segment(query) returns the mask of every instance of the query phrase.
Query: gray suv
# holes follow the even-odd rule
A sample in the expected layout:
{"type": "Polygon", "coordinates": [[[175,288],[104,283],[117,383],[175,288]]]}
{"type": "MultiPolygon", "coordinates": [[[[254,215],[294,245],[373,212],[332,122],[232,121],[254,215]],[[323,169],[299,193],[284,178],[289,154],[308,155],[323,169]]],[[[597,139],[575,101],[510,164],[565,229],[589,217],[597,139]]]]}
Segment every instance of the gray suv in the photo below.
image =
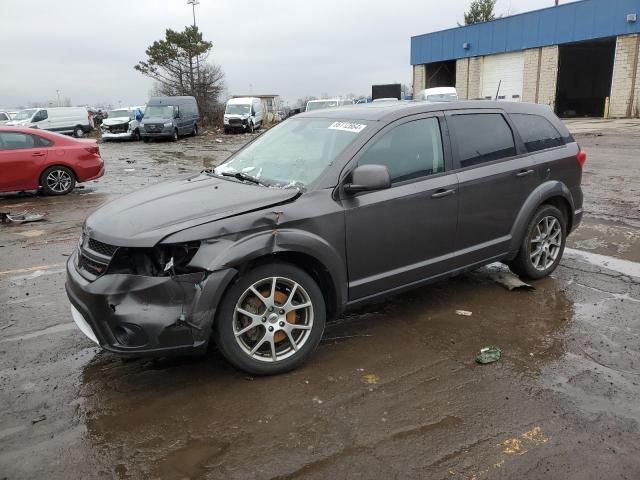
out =
{"type": "Polygon", "coordinates": [[[170,354],[203,351],[212,338],[225,357],[235,366],[253,374],[273,374],[290,370],[308,359],[320,342],[326,321],[353,307],[499,260],[520,275],[534,280],[551,274],[561,259],[567,235],[577,227],[582,217],[581,175],[586,156],[557,117],[544,105],[485,102],[359,104],[302,114],[288,120],[253,140],[216,169],[152,186],[104,205],[86,219],[78,248],[68,260],[66,287],[75,321],[85,334],[108,351],[126,354],[170,354]]]}

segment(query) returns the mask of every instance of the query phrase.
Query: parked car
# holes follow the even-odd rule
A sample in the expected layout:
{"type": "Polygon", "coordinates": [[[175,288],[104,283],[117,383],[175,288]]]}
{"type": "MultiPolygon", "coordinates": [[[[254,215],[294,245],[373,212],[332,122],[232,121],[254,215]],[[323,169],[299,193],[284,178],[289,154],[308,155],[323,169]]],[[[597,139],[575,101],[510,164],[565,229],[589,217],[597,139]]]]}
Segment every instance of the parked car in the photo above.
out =
{"type": "Polygon", "coordinates": [[[104,174],[104,164],[95,140],[70,138],[56,133],[28,128],[10,127],[0,127],[0,192],[9,192],[41,189],[43,193],[50,195],[63,195],[72,191],[76,184],[99,178],[104,174]]]}
{"type": "Polygon", "coordinates": [[[305,110],[306,112],[328,108],[331,108],[353,104],[353,100],[349,99],[338,99],[326,99],[314,100],[308,101],[305,110]]]}
{"type": "Polygon", "coordinates": [[[424,89],[419,92],[416,96],[414,100],[419,101],[442,102],[453,101],[457,101],[458,99],[457,91],[455,87],[433,87],[435,88],[424,89]]]}
{"type": "Polygon", "coordinates": [[[586,157],[563,124],[546,105],[484,102],[396,103],[335,108],[302,114],[283,122],[246,145],[216,169],[152,186],[104,205],[86,219],[79,246],[67,263],[67,290],[76,324],[94,341],[109,351],[125,354],[165,354],[202,351],[212,339],[231,364],[253,374],[273,374],[290,370],[307,360],[320,342],[326,321],[353,307],[496,261],[503,261],[524,278],[539,279],[553,272],[562,257],[567,235],[579,225],[582,215],[581,175],[586,157]]]}
{"type": "Polygon", "coordinates": [[[229,133],[235,131],[247,131],[251,133],[262,126],[264,119],[264,106],[261,98],[251,97],[240,97],[228,100],[225,107],[224,118],[224,133],[229,133]]]}
{"type": "Polygon", "coordinates": [[[90,123],[88,110],[84,107],[55,107],[51,108],[32,108],[23,110],[17,113],[12,120],[6,123],[7,126],[26,127],[35,128],[52,131],[59,133],[73,134],[76,138],[80,138],[86,133],[90,132],[92,128],[90,123]]]}
{"type": "Polygon", "coordinates": [[[0,125],[3,125],[10,121],[11,121],[12,117],[11,118],[10,112],[4,111],[0,111],[0,125]]]}
{"type": "Polygon", "coordinates": [[[102,120],[101,124],[102,136],[103,140],[122,139],[127,139],[140,140],[140,123],[143,117],[144,107],[136,106],[132,107],[122,108],[114,110],[108,112],[107,118],[102,120]]]}
{"type": "Polygon", "coordinates": [[[158,138],[167,138],[177,141],[180,136],[187,135],[197,135],[200,121],[198,105],[194,97],[190,96],[176,96],[172,97],[152,97],[147,104],[144,112],[144,116],[140,124],[140,133],[143,141],[147,142],[151,139],[158,138]]]}

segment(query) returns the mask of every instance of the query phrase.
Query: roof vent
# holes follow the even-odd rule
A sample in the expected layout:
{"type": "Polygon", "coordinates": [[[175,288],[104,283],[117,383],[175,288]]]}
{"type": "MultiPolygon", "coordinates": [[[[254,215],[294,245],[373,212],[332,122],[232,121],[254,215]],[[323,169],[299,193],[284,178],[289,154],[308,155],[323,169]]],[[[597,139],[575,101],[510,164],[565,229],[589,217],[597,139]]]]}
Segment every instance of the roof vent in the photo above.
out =
{"type": "Polygon", "coordinates": [[[633,23],[637,21],[637,17],[636,13],[630,13],[632,14],[627,14],[626,18],[627,22],[632,23],[633,23]]]}

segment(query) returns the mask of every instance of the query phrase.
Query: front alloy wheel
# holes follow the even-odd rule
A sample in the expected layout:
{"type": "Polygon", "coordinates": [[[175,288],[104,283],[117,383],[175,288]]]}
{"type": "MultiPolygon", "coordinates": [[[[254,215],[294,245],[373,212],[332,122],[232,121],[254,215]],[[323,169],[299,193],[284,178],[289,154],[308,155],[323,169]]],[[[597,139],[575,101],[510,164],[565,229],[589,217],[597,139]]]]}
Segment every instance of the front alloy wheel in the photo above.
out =
{"type": "Polygon", "coordinates": [[[215,338],[220,350],[230,362],[239,368],[253,374],[272,374],[285,372],[298,366],[314,351],[321,338],[325,322],[325,307],[321,292],[316,282],[303,271],[290,265],[278,263],[259,267],[240,278],[224,298],[216,322],[215,338]]]}

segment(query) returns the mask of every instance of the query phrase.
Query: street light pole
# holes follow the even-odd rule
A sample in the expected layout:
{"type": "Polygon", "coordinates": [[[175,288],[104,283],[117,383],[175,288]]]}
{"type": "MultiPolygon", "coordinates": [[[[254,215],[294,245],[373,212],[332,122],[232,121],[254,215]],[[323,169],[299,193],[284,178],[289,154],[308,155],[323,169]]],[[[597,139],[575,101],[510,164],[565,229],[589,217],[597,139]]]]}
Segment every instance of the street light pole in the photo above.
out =
{"type": "Polygon", "coordinates": [[[195,6],[199,4],[199,0],[187,0],[187,4],[189,4],[192,6],[193,20],[193,26],[196,27],[195,7],[195,6]]]}

